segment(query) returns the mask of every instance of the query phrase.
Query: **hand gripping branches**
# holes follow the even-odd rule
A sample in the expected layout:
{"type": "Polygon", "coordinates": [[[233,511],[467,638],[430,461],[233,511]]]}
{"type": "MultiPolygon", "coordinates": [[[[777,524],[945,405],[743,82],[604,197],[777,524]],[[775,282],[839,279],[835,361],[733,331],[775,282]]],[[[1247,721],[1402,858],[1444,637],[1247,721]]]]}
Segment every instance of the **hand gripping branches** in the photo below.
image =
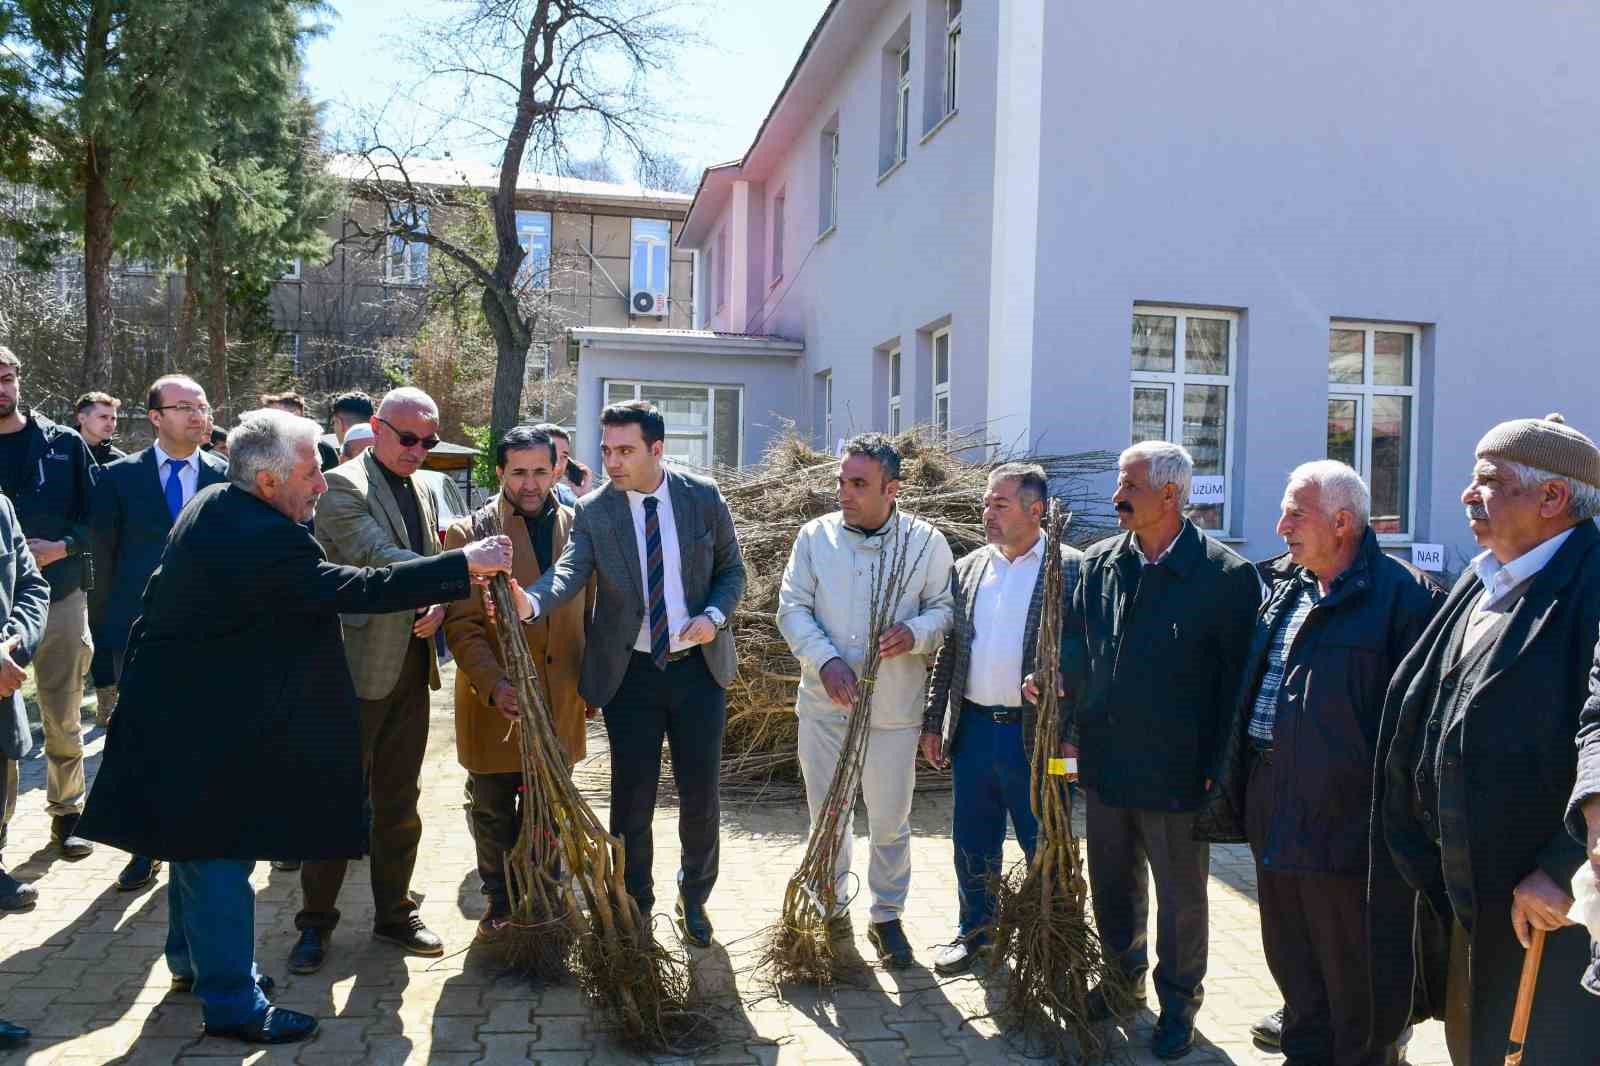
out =
{"type": "MultiPolygon", "coordinates": [[[[712,1035],[710,1021],[689,1009],[690,979],[686,965],[657,944],[650,923],[624,888],[624,844],[607,832],[573,784],[513,602],[507,576],[498,573],[485,591],[494,605],[494,627],[509,678],[519,697],[520,717],[513,727],[519,736],[524,792],[519,836],[505,863],[513,910],[502,944],[509,962],[527,973],[549,976],[571,967],[583,989],[616,1020],[624,1042],[642,1050],[681,1054],[707,1043],[712,1035]]],[[[501,533],[497,514],[490,512],[477,516],[474,537],[501,533]]]]}
{"type": "Polygon", "coordinates": [[[879,638],[895,625],[899,604],[914,580],[933,537],[931,525],[895,520],[872,571],[865,660],[837,766],[817,819],[812,827],[805,856],[785,889],[780,922],[770,929],[760,968],[773,984],[797,981],[828,987],[860,965],[859,956],[842,957],[829,931],[830,920],[845,911],[835,873],[842,850],[851,847],[851,821],[870,736],[872,696],[880,663],[879,638]]]}
{"type": "Polygon", "coordinates": [[[993,966],[999,973],[1007,963],[1012,969],[999,1015],[1008,1027],[1018,1027],[1032,1040],[1038,1040],[1063,1061],[1095,1061],[1106,1057],[1104,1031],[1088,1018],[1087,993],[1098,984],[1118,1012],[1133,1006],[1132,992],[1116,967],[1107,967],[1101,943],[1086,913],[1087,891],[1079,845],[1072,828],[1072,801],[1060,748],[1063,736],[1057,687],[1050,676],[1059,657],[1063,582],[1062,546],[1070,518],[1054,499],[1050,503],[1045,526],[1044,597],[1034,660],[1039,693],[1031,778],[1031,804],[1039,825],[1035,855],[1025,871],[1020,864],[997,882],[997,917],[993,937],[993,966]]]}

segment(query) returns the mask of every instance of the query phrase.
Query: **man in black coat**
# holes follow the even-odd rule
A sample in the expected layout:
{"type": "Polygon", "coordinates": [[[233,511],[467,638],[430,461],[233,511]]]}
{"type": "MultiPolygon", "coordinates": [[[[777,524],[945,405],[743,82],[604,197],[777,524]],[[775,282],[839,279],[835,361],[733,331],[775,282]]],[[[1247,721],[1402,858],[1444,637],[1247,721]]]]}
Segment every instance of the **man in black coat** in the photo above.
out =
{"type": "MultiPolygon", "coordinates": [[[[1595,662],[1590,674],[1589,695],[1581,715],[1578,739],[1579,752],[1577,779],[1567,813],[1567,826],[1576,840],[1586,842],[1590,875],[1600,891],[1600,645],[1597,644],[1595,662]]],[[[1592,943],[1593,961],[1583,978],[1583,987],[1592,994],[1600,997],[1600,939],[1592,943]]]]}
{"type": "Polygon", "coordinates": [[[477,542],[459,550],[375,570],[332,566],[304,526],[327,485],[319,469],[316,424],[278,411],[251,411],[230,434],[230,483],[203,490],[180,514],[130,637],[117,712],[82,828],[93,839],[172,863],[167,961],[177,983],[194,987],[202,1001],[208,1033],[272,1044],[303,1039],[316,1029],[315,1018],[269,1006],[259,987],[254,961],[254,894],[249,881],[254,861],[288,853],[312,859],[357,857],[364,848],[363,782],[356,696],[343,651],[338,613],[398,611],[467,596],[470,576],[509,571],[512,551],[504,537],[477,542]],[[262,780],[304,782],[261,805],[262,780]],[[169,772],[174,751],[184,755],[184,773],[169,772]]]}
{"type": "MultiPolygon", "coordinates": [[[[1237,693],[1262,587],[1251,564],[1183,517],[1194,462],[1181,445],[1146,441],[1122,453],[1114,502],[1124,533],[1088,548],[1063,637],[1064,712],[1081,753],[1081,775],[1086,794],[1086,844],[1097,927],[1108,956],[1117,960],[1143,1002],[1147,952],[1148,862],[1159,902],[1155,980],[1162,1011],[1151,1047],[1160,1058],[1177,1058],[1190,1050],[1207,962],[1209,846],[1194,839],[1196,814],[1217,771],[1225,729],[1237,693]]],[[[1095,1016],[1108,1017],[1126,1007],[1095,991],[1090,1007],[1095,1016]]]]}
{"type": "Polygon", "coordinates": [[[1366,928],[1371,779],[1376,735],[1388,681],[1435,611],[1442,594],[1421,572],[1384,554],[1369,523],[1370,491],[1355,470],[1332,459],[1303,464],[1289,476],[1278,526],[1294,563],[1273,588],[1256,624],[1221,768],[1200,818],[1199,833],[1211,843],[1249,841],[1256,860],[1262,936],[1268,965],[1286,1001],[1280,1043],[1290,1063],[1324,1063],[1330,1066],[1384,1066],[1394,1049],[1369,1045],[1374,987],[1364,939],[1350,931],[1366,928]]]}
{"type": "MultiPolygon", "coordinates": [[[[1590,1062],[1600,1046],[1600,1012],[1573,979],[1589,963],[1589,939],[1567,921],[1568,889],[1585,853],[1563,824],[1577,775],[1574,750],[1600,618],[1600,533],[1592,519],[1600,510],[1600,448],[1553,416],[1500,423],[1479,442],[1471,480],[1461,495],[1474,536],[1485,551],[1476,557],[1397,672],[1388,690],[1377,749],[1373,827],[1372,884],[1399,877],[1423,898],[1417,914],[1440,917],[1449,927],[1447,959],[1424,958],[1427,986],[1444,988],[1442,1013],[1455,1066],[1499,1066],[1504,1054],[1526,946],[1535,927],[1549,933],[1526,1045],[1528,1062],[1590,1062]]],[[[1374,972],[1411,972],[1414,934],[1411,906],[1385,909],[1374,891],[1370,924],[1374,972]]],[[[1406,1022],[1410,997],[1378,995],[1375,1038],[1388,1041],[1406,1022]]]]}

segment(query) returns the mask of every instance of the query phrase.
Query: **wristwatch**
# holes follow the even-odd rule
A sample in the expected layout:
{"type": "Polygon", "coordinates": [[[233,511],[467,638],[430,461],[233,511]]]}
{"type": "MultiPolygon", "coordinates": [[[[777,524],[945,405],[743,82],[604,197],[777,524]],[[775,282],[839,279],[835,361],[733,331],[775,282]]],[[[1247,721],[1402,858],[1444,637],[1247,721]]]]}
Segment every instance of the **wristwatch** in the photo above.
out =
{"type": "Polygon", "coordinates": [[[709,606],[704,609],[703,613],[710,619],[715,627],[719,630],[725,628],[727,620],[723,613],[717,608],[713,606],[709,606]]]}
{"type": "Polygon", "coordinates": [[[74,537],[70,535],[65,535],[62,540],[63,548],[65,556],[71,557],[79,554],[80,549],[78,543],[74,537]]]}

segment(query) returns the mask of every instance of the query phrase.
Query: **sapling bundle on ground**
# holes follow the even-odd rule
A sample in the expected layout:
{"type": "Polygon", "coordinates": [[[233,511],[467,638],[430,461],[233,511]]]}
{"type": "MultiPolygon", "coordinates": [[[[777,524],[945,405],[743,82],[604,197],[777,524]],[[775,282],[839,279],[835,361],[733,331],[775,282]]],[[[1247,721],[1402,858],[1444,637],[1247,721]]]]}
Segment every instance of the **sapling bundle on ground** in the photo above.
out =
{"type": "Polygon", "coordinates": [[[800,981],[826,988],[859,967],[859,957],[841,954],[838,941],[830,935],[829,922],[848,905],[837,872],[842,854],[851,847],[853,811],[871,734],[871,705],[880,662],[879,639],[894,626],[902,597],[907,594],[933,538],[929,527],[919,523],[895,523],[872,569],[865,658],[837,764],[827,792],[810,833],[804,858],[785,888],[779,923],[767,930],[765,948],[758,968],[774,985],[800,981]]]}
{"type": "Polygon", "coordinates": [[[1061,756],[1062,732],[1054,670],[1060,647],[1063,570],[1061,548],[1070,519],[1057,501],[1051,501],[1045,522],[1044,605],[1039,624],[1035,661],[1039,686],[1034,750],[1031,754],[1031,805],[1039,826],[1035,855],[1025,868],[1022,863],[996,882],[996,921],[992,939],[992,960],[997,971],[1011,967],[999,1018],[1063,1061],[1090,1062],[1105,1058],[1107,1047],[1103,1025],[1090,1020],[1087,1000],[1090,990],[1099,985],[1119,1014],[1134,1006],[1133,992],[1116,967],[1107,965],[1101,944],[1087,912],[1087,891],[1079,843],[1072,828],[1072,805],[1067,760],[1061,756]]]}
{"type": "MultiPolygon", "coordinates": [[[[686,963],[657,944],[650,922],[625,889],[623,843],[609,834],[572,782],[563,747],[557,737],[505,574],[496,576],[485,590],[508,676],[518,695],[519,715],[514,727],[519,736],[524,790],[518,841],[505,860],[512,907],[511,921],[499,940],[505,957],[525,973],[547,976],[569,967],[587,993],[614,1019],[623,1042],[642,1051],[681,1054],[707,1044],[714,1034],[708,1018],[690,1009],[691,983],[686,963]]],[[[474,536],[500,534],[498,516],[490,511],[477,515],[474,536]]]]}

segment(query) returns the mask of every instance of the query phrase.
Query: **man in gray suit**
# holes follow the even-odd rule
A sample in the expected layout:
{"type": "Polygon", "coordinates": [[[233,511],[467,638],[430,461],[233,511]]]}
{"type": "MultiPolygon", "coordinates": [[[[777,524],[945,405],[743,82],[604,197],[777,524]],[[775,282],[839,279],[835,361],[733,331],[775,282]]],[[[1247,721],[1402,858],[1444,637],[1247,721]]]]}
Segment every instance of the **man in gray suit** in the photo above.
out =
{"type": "MultiPolygon", "coordinates": [[[[9,498],[0,494],[0,543],[7,553],[0,557],[0,849],[4,846],[7,827],[15,807],[18,785],[19,762],[32,748],[32,736],[20,690],[27,668],[43,636],[50,606],[50,586],[39,570],[9,498]]],[[[0,864],[0,911],[26,910],[37,901],[37,889],[14,879],[0,864]]],[[[6,1023],[0,1023],[1,1036],[6,1023]]]]}
{"type": "Polygon", "coordinates": [[[720,755],[726,717],[725,690],[737,671],[733,638],[727,627],[745,586],[745,573],[730,513],[714,481],[663,466],[665,422],[653,404],[638,401],[606,407],[602,413],[602,456],[610,482],[606,490],[579,499],[570,539],[555,565],[527,592],[532,618],[549,612],[583,593],[592,574],[599,582],[581,671],[580,693],[590,706],[602,707],[612,755],[610,831],[623,839],[626,851],[625,884],[645,914],[654,906],[652,820],[655,807],[663,737],[668,742],[680,804],[681,869],[678,904],[679,928],[688,943],[708,947],[713,931],[704,907],[718,872],[720,755]]]}

